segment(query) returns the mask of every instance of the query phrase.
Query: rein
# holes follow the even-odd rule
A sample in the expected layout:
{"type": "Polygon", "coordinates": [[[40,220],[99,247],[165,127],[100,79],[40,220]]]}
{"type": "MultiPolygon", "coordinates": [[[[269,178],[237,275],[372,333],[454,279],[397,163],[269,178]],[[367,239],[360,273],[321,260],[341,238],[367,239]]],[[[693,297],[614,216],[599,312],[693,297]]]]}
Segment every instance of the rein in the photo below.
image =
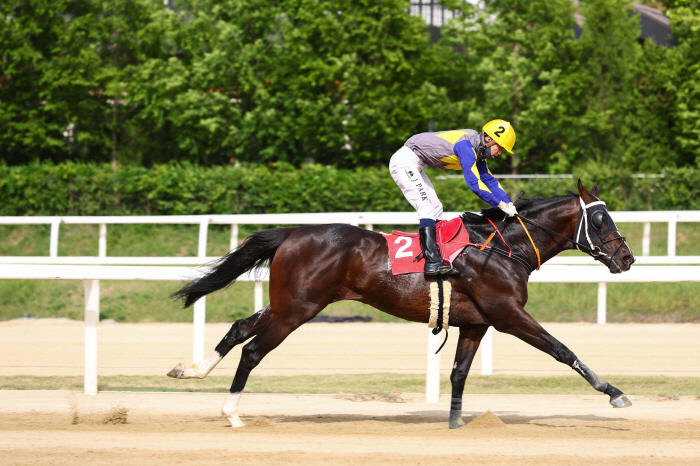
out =
{"type": "MultiPolygon", "coordinates": [[[[626,244],[626,238],[619,235],[619,230],[615,227],[614,231],[605,236],[618,232],[618,237],[605,240],[599,236],[600,240],[599,244],[594,246],[589,233],[589,224],[587,210],[588,208],[599,205],[604,206],[606,205],[604,201],[595,201],[588,204],[584,203],[583,199],[579,197],[581,208],[575,231],[578,238],[583,230],[585,237],[589,244],[588,246],[574,239],[569,238],[519,214],[515,215],[522,224],[523,221],[537,227],[546,232],[558,236],[567,241],[572,243],[578,250],[586,253],[597,260],[600,256],[605,256],[609,258],[607,262],[606,266],[610,267],[615,256],[623,244],[626,244]],[[601,247],[608,243],[617,240],[622,240],[611,256],[602,252],[601,247]]],[[[539,252],[538,254],[538,262],[539,260],[539,252]]]]}
{"type": "Polygon", "coordinates": [[[541,261],[539,249],[536,246],[529,232],[523,223],[523,222],[518,216],[518,219],[520,223],[527,235],[536,253],[538,265],[537,263],[537,270],[539,271],[541,267],[541,261]]]}
{"type": "MultiPolygon", "coordinates": [[[[599,200],[586,204],[580,196],[579,198],[581,205],[576,227],[576,239],[565,236],[519,214],[515,214],[532,245],[537,257],[537,271],[541,266],[541,260],[540,253],[523,222],[528,223],[546,232],[559,237],[573,244],[578,250],[586,253],[595,259],[604,256],[608,258],[606,266],[610,267],[614,258],[622,245],[626,243],[626,238],[620,235],[619,231],[608,214],[609,221],[613,223],[603,232],[604,236],[600,236],[600,228],[594,232],[600,240],[598,245],[593,245],[589,231],[588,208],[597,206],[606,206],[605,202],[599,200]],[[611,256],[602,252],[601,247],[608,243],[620,239],[620,243],[611,256]],[[589,245],[587,245],[577,240],[583,233],[589,245]],[[605,240],[604,238],[618,232],[618,237],[605,240]],[[611,228],[615,228],[613,232],[607,233],[611,228]]],[[[499,229],[491,220],[486,218],[495,230],[482,245],[474,243],[468,245],[476,247],[480,251],[488,250],[509,258],[521,264],[532,274],[533,269],[526,260],[514,254],[511,247],[506,241],[499,229]],[[490,242],[497,233],[509,251],[505,251],[494,246],[489,246],[490,242]]]]}
{"type": "MultiPolygon", "coordinates": [[[[491,220],[487,218],[490,224],[494,227],[495,231],[488,238],[484,244],[471,243],[467,246],[472,246],[476,247],[478,251],[483,251],[488,248],[490,254],[495,251],[498,254],[511,259],[519,263],[525,267],[530,275],[533,270],[527,261],[512,253],[512,249],[496,225],[491,220]],[[488,245],[489,243],[496,233],[497,233],[505,245],[508,247],[509,251],[506,251],[497,247],[488,245]]],[[[538,256],[538,271],[539,269],[539,252],[535,246],[538,256]]],[[[463,255],[467,252],[465,247],[463,255]]],[[[486,260],[485,265],[488,261],[489,255],[486,260]]]]}

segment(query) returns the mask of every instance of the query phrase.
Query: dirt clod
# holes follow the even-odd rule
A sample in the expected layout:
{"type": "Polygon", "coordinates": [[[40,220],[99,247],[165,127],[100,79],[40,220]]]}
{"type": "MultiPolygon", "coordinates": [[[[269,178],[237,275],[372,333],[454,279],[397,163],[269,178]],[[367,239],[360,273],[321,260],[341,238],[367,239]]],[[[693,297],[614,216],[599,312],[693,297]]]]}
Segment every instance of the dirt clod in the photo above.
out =
{"type": "Polygon", "coordinates": [[[489,411],[488,411],[471,422],[465,427],[469,428],[486,429],[499,428],[505,428],[506,426],[504,422],[496,415],[489,411]]]}
{"type": "Polygon", "coordinates": [[[270,420],[264,417],[259,416],[245,422],[245,427],[254,428],[265,428],[270,427],[274,424],[270,420]]]}
{"type": "Polygon", "coordinates": [[[127,424],[127,416],[128,410],[122,406],[116,406],[106,413],[102,419],[101,424],[114,425],[127,424]]]}

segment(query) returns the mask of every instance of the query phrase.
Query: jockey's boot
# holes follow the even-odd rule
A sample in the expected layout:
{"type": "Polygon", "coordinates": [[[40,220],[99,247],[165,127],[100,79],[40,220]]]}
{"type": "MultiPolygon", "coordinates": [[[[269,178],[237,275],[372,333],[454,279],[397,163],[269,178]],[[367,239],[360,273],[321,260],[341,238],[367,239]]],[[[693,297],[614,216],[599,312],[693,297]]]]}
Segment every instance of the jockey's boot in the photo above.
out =
{"type": "Polygon", "coordinates": [[[443,263],[438,246],[436,242],[436,227],[425,227],[419,229],[419,234],[421,246],[425,256],[425,260],[424,273],[427,275],[435,275],[439,274],[452,273],[452,266],[443,263]]]}

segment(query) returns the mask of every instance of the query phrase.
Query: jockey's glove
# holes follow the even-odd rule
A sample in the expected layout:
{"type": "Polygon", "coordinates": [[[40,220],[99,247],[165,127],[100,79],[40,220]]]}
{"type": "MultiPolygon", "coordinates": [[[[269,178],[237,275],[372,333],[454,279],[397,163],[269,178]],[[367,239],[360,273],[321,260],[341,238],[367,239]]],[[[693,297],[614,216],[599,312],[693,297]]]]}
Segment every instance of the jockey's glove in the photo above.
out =
{"type": "Polygon", "coordinates": [[[501,201],[498,206],[500,209],[510,217],[512,217],[517,214],[517,210],[512,202],[506,204],[504,201],[501,201]]]}

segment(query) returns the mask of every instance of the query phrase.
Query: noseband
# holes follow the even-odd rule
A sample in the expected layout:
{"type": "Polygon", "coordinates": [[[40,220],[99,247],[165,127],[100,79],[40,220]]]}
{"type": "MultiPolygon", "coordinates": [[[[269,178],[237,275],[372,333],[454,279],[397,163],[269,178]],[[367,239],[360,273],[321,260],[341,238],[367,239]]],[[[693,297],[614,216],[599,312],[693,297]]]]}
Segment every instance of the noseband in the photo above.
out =
{"type": "Polygon", "coordinates": [[[596,260],[602,256],[602,259],[608,258],[606,266],[610,267],[615,256],[623,244],[626,244],[626,238],[621,236],[614,222],[606,210],[606,203],[600,200],[585,204],[581,196],[579,197],[581,208],[578,216],[576,230],[577,234],[575,244],[577,249],[590,255],[596,260]],[[611,256],[601,251],[603,245],[617,240],[621,240],[618,246],[611,256]],[[595,246],[591,239],[591,226],[593,227],[592,232],[598,238],[598,242],[595,246]],[[615,233],[618,233],[618,237],[612,238],[607,240],[603,239],[615,233]],[[608,220],[607,228],[602,229],[606,216],[608,220]],[[587,241],[588,247],[582,244],[583,239],[587,241]],[[582,250],[580,246],[585,247],[582,250]]]}
{"type": "Polygon", "coordinates": [[[575,239],[569,238],[546,227],[534,221],[521,216],[519,213],[515,215],[522,220],[547,232],[560,237],[574,244],[578,250],[586,253],[595,259],[601,258],[607,267],[610,267],[614,258],[623,244],[626,244],[626,238],[621,236],[615,224],[605,208],[605,202],[600,200],[585,204],[581,196],[579,197],[581,208],[578,215],[575,239]],[[618,240],[622,240],[611,256],[601,251],[601,248],[606,244],[618,240]],[[598,238],[598,242],[595,246],[591,237],[591,230],[594,236],[598,238]],[[604,238],[618,232],[618,237],[613,238],[606,240],[604,238]],[[604,229],[602,229],[606,216],[608,220],[608,226],[604,229]],[[585,240],[588,244],[584,245],[585,240]]]}

